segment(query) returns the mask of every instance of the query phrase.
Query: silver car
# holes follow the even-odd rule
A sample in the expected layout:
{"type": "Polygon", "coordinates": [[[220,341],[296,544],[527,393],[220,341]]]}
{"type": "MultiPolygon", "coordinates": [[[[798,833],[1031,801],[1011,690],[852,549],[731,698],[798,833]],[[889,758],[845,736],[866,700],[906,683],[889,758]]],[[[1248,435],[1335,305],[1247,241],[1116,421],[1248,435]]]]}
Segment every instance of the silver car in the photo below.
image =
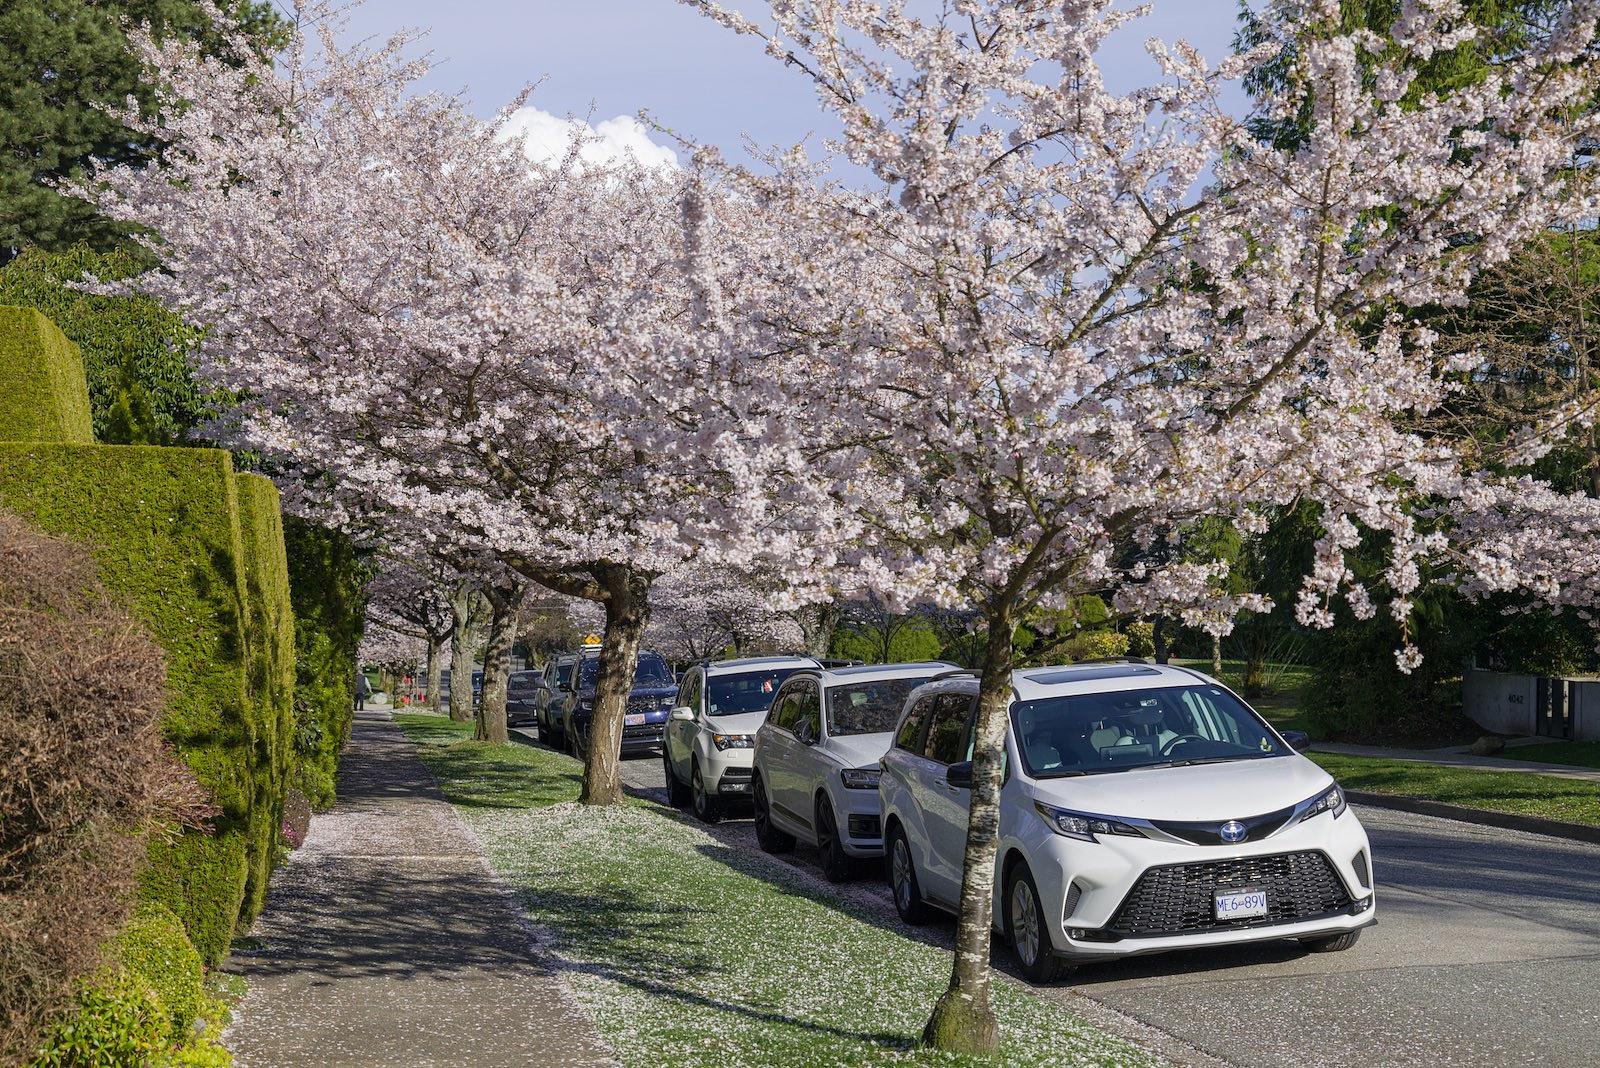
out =
{"type": "Polygon", "coordinates": [[[824,874],[835,883],[850,878],[862,861],[883,856],[878,794],[879,762],[892,743],[895,724],[912,689],[956,667],[939,661],[796,671],[784,682],[755,738],[752,789],[757,840],[770,853],[788,852],[798,839],[818,847],[824,874]]]}

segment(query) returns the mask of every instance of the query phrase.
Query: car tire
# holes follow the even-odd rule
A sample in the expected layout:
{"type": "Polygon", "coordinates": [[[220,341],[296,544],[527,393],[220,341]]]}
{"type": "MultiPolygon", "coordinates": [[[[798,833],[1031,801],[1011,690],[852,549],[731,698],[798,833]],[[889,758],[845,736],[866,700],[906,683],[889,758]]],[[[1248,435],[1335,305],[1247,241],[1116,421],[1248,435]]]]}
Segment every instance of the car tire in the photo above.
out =
{"type": "Polygon", "coordinates": [[[1039,893],[1026,863],[1018,863],[1009,874],[1005,892],[1004,925],[1006,937],[1019,970],[1024,977],[1035,983],[1052,983],[1070,972],[1073,968],[1054,954],[1039,893]]]}
{"type": "Polygon", "coordinates": [[[1357,929],[1334,936],[1321,938],[1300,939],[1301,944],[1307,951],[1315,953],[1327,953],[1344,951],[1354,946],[1357,942],[1361,933],[1361,929],[1357,929]]]}
{"type": "Polygon", "coordinates": [[[755,834],[758,844],[763,851],[770,854],[782,854],[792,851],[796,843],[795,838],[777,828],[771,821],[770,806],[762,777],[757,772],[752,779],[752,802],[755,834]]]}
{"type": "Polygon", "coordinates": [[[721,818],[721,811],[719,801],[710,795],[705,788],[698,761],[694,760],[691,765],[690,799],[693,810],[698,819],[709,824],[718,822],[721,818]]]}
{"type": "Polygon", "coordinates": [[[691,800],[689,788],[675,774],[667,747],[664,742],[662,752],[667,803],[673,808],[684,808],[691,800]]]}
{"type": "Polygon", "coordinates": [[[841,883],[849,881],[854,873],[854,860],[844,851],[835,815],[830,801],[824,796],[819,798],[816,807],[816,828],[817,844],[823,873],[830,883],[841,883]]]}
{"type": "Polygon", "coordinates": [[[932,908],[922,897],[908,841],[903,829],[897,824],[890,829],[886,846],[887,867],[892,897],[898,914],[905,923],[915,926],[924,925],[932,919],[932,908]]]}

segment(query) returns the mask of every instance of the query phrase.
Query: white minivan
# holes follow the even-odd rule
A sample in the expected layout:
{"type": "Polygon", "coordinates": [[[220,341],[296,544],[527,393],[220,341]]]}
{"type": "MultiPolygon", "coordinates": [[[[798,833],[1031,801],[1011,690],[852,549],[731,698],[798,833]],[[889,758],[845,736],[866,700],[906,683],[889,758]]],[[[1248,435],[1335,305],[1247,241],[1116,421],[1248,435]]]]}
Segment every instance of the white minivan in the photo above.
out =
{"type": "MultiPolygon", "coordinates": [[[[1199,672],[1163,665],[1119,661],[1015,671],[1007,725],[993,919],[1028,978],[1049,982],[1082,961],[1270,939],[1295,939],[1315,952],[1347,949],[1376,917],[1368,837],[1331,776],[1303,756],[1231,691],[1199,672]]],[[[912,692],[881,766],[880,803],[893,899],[906,922],[923,922],[930,904],[953,911],[959,902],[970,792],[973,719],[979,680],[966,675],[937,680],[912,692]]]]}

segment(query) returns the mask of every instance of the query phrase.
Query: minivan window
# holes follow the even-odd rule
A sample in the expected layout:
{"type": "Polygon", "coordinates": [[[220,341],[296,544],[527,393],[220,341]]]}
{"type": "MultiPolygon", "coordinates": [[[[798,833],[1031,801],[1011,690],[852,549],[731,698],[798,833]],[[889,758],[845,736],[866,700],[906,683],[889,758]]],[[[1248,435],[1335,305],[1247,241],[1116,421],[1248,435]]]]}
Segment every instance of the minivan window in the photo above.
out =
{"type": "Polygon", "coordinates": [[[968,728],[974,696],[963,693],[940,694],[932,715],[924,753],[929,759],[945,764],[957,763],[966,758],[971,749],[968,728]]]}
{"type": "Polygon", "coordinates": [[[1178,686],[1109,693],[1043,698],[1014,704],[1011,711],[1012,728],[1025,766],[1032,777],[1123,771],[1145,767],[1255,759],[1286,755],[1288,751],[1259,716],[1227,691],[1215,686],[1178,686]]]}
{"type": "Polygon", "coordinates": [[[929,716],[938,701],[938,694],[920,698],[907,715],[896,736],[895,747],[920,754],[922,750],[921,743],[929,716]]]}

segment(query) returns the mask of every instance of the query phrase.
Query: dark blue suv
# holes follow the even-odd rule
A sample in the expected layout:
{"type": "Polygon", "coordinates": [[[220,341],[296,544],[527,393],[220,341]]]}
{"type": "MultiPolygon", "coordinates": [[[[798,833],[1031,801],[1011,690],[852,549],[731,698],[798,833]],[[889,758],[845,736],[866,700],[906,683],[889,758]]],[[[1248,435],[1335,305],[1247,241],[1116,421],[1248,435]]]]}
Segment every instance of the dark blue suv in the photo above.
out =
{"type": "MultiPolygon", "coordinates": [[[[625,715],[622,742],[622,752],[656,749],[662,744],[664,729],[678,692],[674,677],[664,659],[655,652],[641,652],[625,715]]],[[[563,720],[563,740],[569,751],[578,756],[586,746],[594,707],[598,668],[598,655],[586,653],[579,661],[566,693],[563,720]]]]}

